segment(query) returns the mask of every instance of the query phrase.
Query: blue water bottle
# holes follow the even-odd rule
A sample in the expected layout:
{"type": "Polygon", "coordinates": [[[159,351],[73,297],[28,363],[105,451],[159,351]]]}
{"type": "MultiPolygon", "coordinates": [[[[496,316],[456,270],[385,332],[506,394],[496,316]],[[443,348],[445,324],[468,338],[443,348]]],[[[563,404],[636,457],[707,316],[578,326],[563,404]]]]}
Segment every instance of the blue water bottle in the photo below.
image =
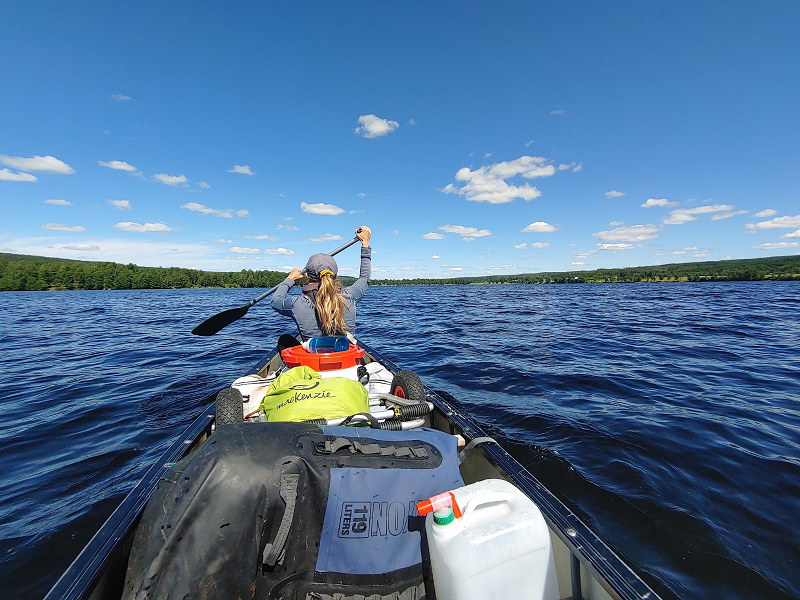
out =
{"type": "Polygon", "coordinates": [[[339,352],[348,350],[350,346],[349,339],[345,336],[327,336],[325,337],[318,337],[312,338],[302,343],[302,347],[307,351],[313,353],[320,353],[339,352]]]}

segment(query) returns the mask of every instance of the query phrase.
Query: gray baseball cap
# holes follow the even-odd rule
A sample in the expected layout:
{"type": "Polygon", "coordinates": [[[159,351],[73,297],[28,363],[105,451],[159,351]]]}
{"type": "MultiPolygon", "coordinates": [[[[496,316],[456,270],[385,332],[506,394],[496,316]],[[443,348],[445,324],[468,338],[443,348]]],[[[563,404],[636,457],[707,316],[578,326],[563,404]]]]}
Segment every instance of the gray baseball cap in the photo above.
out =
{"type": "Polygon", "coordinates": [[[336,263],[332,256],[323,253],[319,253],[310,257],[306,266],[306,272],[310,279],[316,280],[320,280],[320,273],[324,270],[330,270],[336,276],[338,273],[338,268],[336,263]]]}

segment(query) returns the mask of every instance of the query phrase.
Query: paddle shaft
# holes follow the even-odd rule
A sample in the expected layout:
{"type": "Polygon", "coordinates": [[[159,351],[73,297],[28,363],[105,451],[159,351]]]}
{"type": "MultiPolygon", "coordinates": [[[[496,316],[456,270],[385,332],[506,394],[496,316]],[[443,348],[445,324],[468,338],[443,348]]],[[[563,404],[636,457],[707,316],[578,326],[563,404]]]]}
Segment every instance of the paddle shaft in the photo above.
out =
{"type": "MultiPolygon", "coordinates": [[[[280,284],[273,287],[249,302],[246,306],[250,307],[262,300],[276,291],[280,284]]],[[[352,245],[359,241],[359,237],[355,237],[351,240],[329,253],[330,256],[334,256],[352,245]]],[[[303,269],[302,273],[306,274],[306,269],[303,269]]]]}
{"type": "MultiPolygon", "coordinates": [[[[210,336],[244,316],[253,305],[262,300],[277,290],[279,286],[275,286],[241,307],[226,310],[211,317],[193,329],[191,334],[202,336],[210,336]]],[[[358,236],[329,253],[332,256],[340,252],[359,241],[358,236]]],[[[307,272],[304,268],[303,273],[307,272]]],[[[360,233],[360,228],[357,233],[360,233]]]]}

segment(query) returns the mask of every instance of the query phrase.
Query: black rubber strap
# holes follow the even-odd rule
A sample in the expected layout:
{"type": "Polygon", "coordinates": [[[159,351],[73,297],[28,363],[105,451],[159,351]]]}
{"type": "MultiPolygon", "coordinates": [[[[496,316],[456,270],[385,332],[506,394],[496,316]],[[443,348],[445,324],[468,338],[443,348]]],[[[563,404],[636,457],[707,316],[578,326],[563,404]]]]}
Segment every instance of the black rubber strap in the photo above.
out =
{"type": "Polygon", "coordinates": [[[353,421],[354,417],[359,416],[364,417],[369,423],[370,428],[376,429],[380,429],[380,424],[377,418],[368,412],[363,413],[359,413],[352,415],[348,416],[339,426],[348,426],[353,421]]]}
{"type": "Polygon", "coordinates": [[[462,464],[474,447],[480,444],[489,442],[497,444],[496,439],[489,437],[478,437],[471,440],[462,451],[458,454],[458,463],[462,464]]]}
{"type": "Polygon", "coordinates": [[[299,478],[299,474],[287,474],[281,475],[280,482],[280,495],[286,505],[280,526],[273,542],[267,543],[264,549],[262,561],[265,566],[273,567],[277,564],[282,564],[285,553],[285,547],[292,522],[296,503],[299,478]]]}
{"type": "Polygon", "coordinates": [[[397,447],[393,445],[383,446],[377,443],[364,444],[356,440],[349,440],[345,438],[338,438],[333,441],[327,440],[322,444],[316,445],[316,450],[323,454],[333,454],[345,448],[349,449],[350,454],[360,453],[368,456],[373,455],[388,456],[392,456],[400,458],[407,458],[424,459],[429,457],[427,450],[423,447],[419,447],[401,446],[397,447]]]}
{"type": "Polygon", "coordinates": [[[351,595],[346,595],[342,593],[328,593],[312,591],[306,593],[305,600],[421,600],[425,598],[425,587],[424,583],[420,583],[404,590],[391,593],[388,595],[374,594],[367,596],[359,594],[351,595]]]}

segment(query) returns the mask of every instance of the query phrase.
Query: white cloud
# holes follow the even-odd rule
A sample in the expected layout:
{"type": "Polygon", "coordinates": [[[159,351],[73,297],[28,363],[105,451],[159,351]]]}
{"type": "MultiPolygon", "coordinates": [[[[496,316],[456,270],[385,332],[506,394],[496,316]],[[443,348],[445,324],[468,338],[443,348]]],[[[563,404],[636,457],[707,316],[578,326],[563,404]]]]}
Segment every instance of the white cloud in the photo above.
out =
{"type": "Polygon", "coordinates": [[[112,226],[118,229],[129,232],[141,233],[152,232],[166,232],[174,230],[162,222],[141,224],[134,222],[120,222],[112,226]]]}
{"type": "Polygon", "coordinates": [[[246,218],[250,216],[250,214],[248,210],[244,209],[240,209],[235,212],[235,213],[237,217],[246,218]]]}
{"type": "Polygon", "coordinates": [[[302,201],[300,205],[302,211],[310,214],[327,215],[333,216],[341,214],[345,212],[344,209],[332,204],[318,203],[314,203],[310,204],[302,201]]]}
{"type": "Polygon", "coordinates": [[[58,223],[48,223],[41,226],[44,229],[52,230],[56,231],[75,232],[83,232],[87,230],[82,226],[70,226],[58,223]]]}
{"type": "Polygon", "coordinates": [[[679,251],[675,251],[671,253],[674,255],[682,255],[688,252],[692,252],[694,256],[699,258],[706,257],[710,255],[707,248],[701,248],[694,246],[690,247],[686,247],[679,251]]]}
{"type": "Polygon", "coordinates": [[[265,249],[263,253],[270,255],[295,255],[294,251],[281,247],[274,249],[265,249]]]}
{"type": "Polygon", "coordinates": [[[134,166],[124,161],[113,160],[111,161],[98,161],[98,165],[115,170],[119,170],[124,171],[130,173],[139,173],[139,170],[134,166]]]}
{"type": "Polygon", "coordinates": [[[626,195],[625,193],[617,190],[610,190],[604,194],[606,198],[610,199],[614,198],[618,198],[626,195]]]}
{"type": "Polygon", "coordinates": [[[491,236],[491,231],[486,229],[479,230],[473,227],[468,227],[457,225],[444,225],[438,228],[447,233],[451,233],[461,235],[464,241],[472,241],[477,238],[491,236]]]}
{"type": "Polygon", "coordinates": [[[366,197],[366,194],[364,192],[360,192],[356,194],[358,197],[362,198],[366,197]]]}
{"type": "Polygon", "coordinates": [[[291,231],[297,231],[300,229],[296,226],[292,225],[286,225],[280,224],[276,226],[277,231],[278,230],[291,231]]]}
{"type": "Polygon", "coordinates": [[[211,187],[209,184],[204,181],[201,181],[197,183],[200,188],[207,189],[211,187]]]}
{"type": "Polygon", "coordinates": [[[787,248],[800,246],[800,243],[796,242],[776,242],[774,243],[766,243],[752,247],[755,249],[766,250],[774,250],[787,248]]]}
{"type": "Polygon", "coordinates": [[[435,254],[430,257],[430,258],[435,260],[440,259],[440,256],[435,254]]]}
{"type": "Polygon", "coordinates": [[[598,243],[597,245],[599,250],[610,250],[614,251],[619,250],[630,249],[636,247],[632,244],[628,243],[598,243]]]}
{"type": "Polygon", "coordinates": [[[531,223],[521,230],[523,232],[548,233],[556,231],[557,229],[556,227],[546,222],[540,221],[531,223]]]}
{"type": "MultiPolygon", "coordinates": [[[[167,237],[157,236],[133,236],[119,234],[115,237],[103,239],[84,239],[82,243],[88,243],[99,246],[100,250],[90,254],[93,260],[111,261],[124,264],[133,262],[143,266],[182,267],[221,271],[230,270],[221,258],[226,253],[220,253],[218,248],[208,243],[183,244],[167,237]]],[[[16,253],[67,258],[75,258],[76,250],[66,250],[60,247],[67,244],[53,245],[53,237],[19,238],[9,242],[16,253]]]]}
{"type": "Polygon", "coordinates": [[[573,258],[582,259],[593,258],[597,256],[598,252],[595,248],[594,250],[581,251],[573,253],[573,258]]]}
{"type": "Polygon", "coordinates": [[[183,175],[172,176],[163,173],[159,173],[159,174],[152,175],[154,179],[166,185],[173,186],[184,184],[188,183],[188,179],[183,175]]]}
{"type": "Polygon", "coordinates": [[[53,205],[66,206],[71,206],[72,204],[73,203],[64,199],[47,199],[42,202],[44,203],[53,205]]]}
{"type": "Polygon", "coordinates": [[[727,212],[733,210],[733,205],[714,205],[706,205],[690,208],[676,209],[670,212],[668,217],[662,219],[662,223],[666,225],[680,225],[688,222],[697,220],[697,215],[721,212],[727,212]]]}
{"type": "Polygon", "coordinates": [[[94,244],[84,243],[77,244],[65,246],[62,246],[62,249],[80,251],[99,251],[100,247],[94,244]]]}
{"type": "Polygon", "coordinates": [[[247,248],[235,246],[228,249],[230,252],[240,254],[256,254],[260,253],[259,249],[255,248],[247,248]]]}
{"type": "Polygon", "coordinates": [[[767,218],[775,215],[779,211],[777,211],[773,209],[765,209],[763,210],[758,212],[754,214],[755,217],[762,218],[767,218]]]}
{"type": "Polygon", "coordinates": [[[220,238],[211,240],[213,242],[211,243],[220,244],[231,244],[233,240],[227,240],[223,238],[220,238]]]}
{"type": "Polygon", "coordinates": [[[191,202],[184,204],[179,207],[192,211],[199,212],[205,214],[211,214],[223,218],[232,218],[233,209],[213,209],[199,203],[191,202]]]}
{"type": "Polygon", "coordinates": [[[439,233],[433,232],[428,232],[422,236],[424,240],[425,239],[434,240],[444,239],[446,237],[445,236],[439,233]]]}
{"type": "Polygon", "coordinates": [[[247,234],[243,237],[250,239],[264,240],[277,241],[280,239],[279,237],[266,234],[247,234]]]}
{"type": "Polygon", "coordinates": [[[107,199],[106,201],[110,204],[116,208],[120,210],[132,210],[132,206],[128,200],[117,200],[107,199]]]}
{"type": "Polygon", "coordinates": [[[800,215],[792,216],[777,217],[770,220],[756,223],[750,223],[746,224],[746,228],[755,230],[762,229],[787,228],[788,229],[800,227],[800,215]]]}
{"type": "Polygon", "coordinates": [[[13,172],[6,168],[2,168],[4,169],[0,169],[0,181],[25,182],[37,182],[37,177],[31,174],[22,172],[13,172]]]}
{"type": "Polygon", "coordinates": [[[463,269],[463,267],[450,267],[449,270],[452,271],[462,271],[463,269]]]}
{"type": "Polygon", "coordinates": [[[678,202],[672,202],[667,199],[663,198],[658,199],[650,198],[644,203],[640,206],[644,208],[659,207],[664,207],[675,206],[678,202]]]}
{"type": "Polygon", "coordinates": [[[309,241],[314,242],[323,242],[340,240],[343,238],[339,235],[327,233],[320,236],[312,237],[308,237],[309,241]]]}
{"type": "Polygon", "coordinates": [[[605,241],[617,241],[638,242],[656,238],[659,234],[660,228],[651,224],[646,225],[636,225],[619,227],[612,230],[602,231],[592,234],[596,237],[605,241]]]}
{"type": "Polygon", "coordinates": [[[611,221],[613,222],[609,222],[609,226],[614,227],[616,227],[624,225],[626,223],[623,221],[611,221]]]}
{"type": "Polygon", "coordinates": [[[368,139],[384,136],[398,129],[400,124],[397,121],[389,120],[378,117],[373,114],[362,115],[358,118],[359,126],[354,129],[354,133],[368,139]]]}
{"type": "Polygon", "coordinates": [[[527,247],[527,243],[522,243],[514,245],[514,248],[517,249],[521,250],[526,248],[527,247]]]}
{"type": "Polygon", "coordinates": [[[745,210],[739,210],[737,211],[731,211],[720,214],[716,214],[711,217],[711,220],[714,221],[726,219],[731,218],[738,215],[745,214],[749,211],[745,210]]]}
{"type": "Polygon", "coordinates": [[[585,265],[585,262],[581,261],[574,261],[570,263],[573,266],[578,266],[585,265]]]}
{"type": "Polygon", "coordinates": [[[241,174],[250,176],[254,176],[256,174],[252,170],[249,165],[240,165],[236,164],[230,169],[225,171],[229,173],[241,174]]]}
{"type": "Polygon", "coordinates": [[[509,184],[506,180],[519,176],[528,179],[533,179],[552,176],[557,172],[555,168],[545,157],[529,156],[523,156],[515,160],[501,162],[479,168],[473,171],[468,167],[461,168],[455,175],[456,180],[465,183],[461,188],[451,182],[440,191],[444,193],[458,194],[470,201],[498,204],[508,203],[517,198],[529,201],[541,196],[541,192],[536,187],[526,183],[521,186],[509,184]]]}
{"type": "Polygon", "coordinates": [[[800,238],[800,229],[796,230],[796,231],[780,236],[782,238],[800,238]]]}
{"type": "Polygon", "coordinates": [[[118,93],[115,93],[111,95],[112,99],[116,101],[132,101],[133,99],[132,97],[118,93]]]}
{"type": "Polygon", "coordinates": [[[0,155],[0,163],[20,171],[38,171],[56,174],[73,174],[75,171],[68,165],[62,161],[50,155],[44,156],[37,155],[29,158],[4,155],[0,155]]]}
{"type": "Polygon", "coordinates": [[[535,242],[530,244],[530,247],[539,249],[549,247],[552,245],[550,243],[542,242],[535,242]]]}
{"type": "Polygon", "coordinates": [[[582,163],[573,162],[568,164],[565,163],[558,166],[558,170],[561,171],[571,170],[573,172],[577,172],[582,171],[583,167],[582,163]]]}
{"type": "Polygon", "coordinates": [[[551,115],[562,116],[568,116],[568,114],[565,110],[561,109],[551,110],[550,113],[551,115]]]}

